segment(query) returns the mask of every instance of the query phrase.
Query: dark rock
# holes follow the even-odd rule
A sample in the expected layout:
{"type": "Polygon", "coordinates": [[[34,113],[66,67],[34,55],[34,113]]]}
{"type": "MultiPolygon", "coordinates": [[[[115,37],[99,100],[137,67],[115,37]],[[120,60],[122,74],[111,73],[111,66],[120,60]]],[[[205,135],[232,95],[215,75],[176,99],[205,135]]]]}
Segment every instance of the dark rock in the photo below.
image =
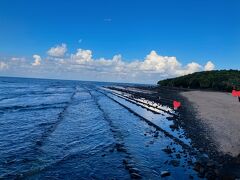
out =
{"type": "Polygon", "coordinates": [[[205,172],[205,171],[204,167],[200,167],[199,172],[199,173],[204,174],[205,172]]]}
{"type": "Polygon", "coordinates": [[[114,149],[110,149],[109,152],[114,152],[114,149]]]}
{"type": "Polygon", "coordinates": [[[216,179],[217,176],[216,175],[213,171],[208,171],[207,173],[206,171],[205,177],[210,180],[212,180],[216,179]]]}
{"type": "Polygon", "coordinates": [[[154,137],[158,137],[159,134],[160,133],[156,131],[154,134],[154,137]]]}
{"type": "Polygon", "coordinates": [[[149,144],[153,144],[154,142],[155,141],[150,141],[149,144]]]}
{"type": "Polygon", "coordinates": [[[170,128],[174,130],[178,128],[177,125],[173,124],[169,126],[171,127],[170,128]]]}
{"type": "Polygon", "coordinates": [[[125,159],[123,159],[123,164],[127,164],[129,162],[125,159]]]}
{"type": "Polygon", "coordinates": [[[189,179],[193,179],[195,178],[191,175],[189,175],[189,179]]]}
{"type": "Polygon", "coordinates": [[[125,165],[126,169],[128,169],[128,170],[134,167],[135,166],[131,163],[129,163],[125,165]]]}
{"type": "Polygon", "coordinates": [[[139,169],[135,168],[129,168],[129,172],[132,173],[139,173],[141,171],[139,169]]]}
{"type": "Polygon", "coordinates": [[[209,160],[209,158],[204,155],[198,155],[197,160],[196,164],[197,163],[198,163],[202,165],[203,166],[205,166],[209,160]]]}
{"type": "Polygon", "coordinates": [[[198,172],[200,172],[201,164],[197,162],[194,164],[194,165],[193,169],[198,172]]]}
{"type": "Polygon", "coordinates": [[[207,162],[207,166],[210,167],[214,167],[215,165],[215,163],[211,160],[207,162]]]}
{"type": "Polygon", "coordinates": [[[167,146],[167,148],[161,150],[168,154],[171,154],[172,152],[171,148],[167,146]]]}
{"type": "Polygon", "coordinates": [[[43,143],[39,140],[37,140],[36,143],[36,145],[41,146],[42,144],[43,143]]]}
{"type": "Polygon", "coordinates": [[[181,155],[180,154],[176,154],[176,158],[180,159],[181,157],[181,155]]]}
{"type": "Polygon", "coordinates": [[[135,173],[131,173],[131,177],[135,179],[141,179],[141,176],[139,174],[135,173]]]}
{"type": "Polygon", "coordinates": [[[119,144],[118,142],[115,146],[116,150],[119,152],[127,152],[123,145],[124,144],[119,144]]]}
{"type": "Polygon", "coordinates": [[[218,169],[214,169],[214,174],[215,172],[216,176],[219,176],[220,173],[218,169]]]}
{"type": "Polygon", "coordinates": [[[172,174],[168,171],[162,171],[161,173],[161,177],[171,176],[170,175],[172,174]]]}
{"type": "Polygon", "coordinates": [[[175,167],[179,166],[180,165],[180,161],[178,160],[171,160],[170,163],[172,165],[175,167]]]}

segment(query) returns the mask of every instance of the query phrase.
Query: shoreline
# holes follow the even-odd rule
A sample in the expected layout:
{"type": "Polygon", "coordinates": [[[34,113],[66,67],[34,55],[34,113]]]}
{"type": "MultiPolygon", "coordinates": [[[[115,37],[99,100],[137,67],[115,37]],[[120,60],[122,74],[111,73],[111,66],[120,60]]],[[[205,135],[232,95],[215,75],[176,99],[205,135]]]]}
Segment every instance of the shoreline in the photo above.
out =
{"type": "MultiPolygon", "coordinates": [[[[167,106],[172,107],[173,100],[181,101],[181,107],[176,111],[180,114],[178,120],[173,120],[176,128],[180,127],[185,130],[185,136],[191,139],[192,143],[191,144],[192,147],[198,149],[201,154],[207,154],[210,160],[214,162],[217,166],[216,172],[217,176],[230,179],[234,179],[236,177],[240,177],[240,173],[237,171],[240,167],[240,155],[233,156],[230,154],[219,151],[219,145],[214,134],[214,127],[210,126],[201,119],[203,118],[199,116],[199,110],[194,102],[189,98],[188,94],[194,92],[199,92],[198,90],[180,89],[176,88],[162,87],[141,87],[137,86],[131,87],[126,86],[124,91],[130,92],[139,97],[142,97],[151,101],[157,102],[167,106]]],[[[208,171],[207,163],[205,166],[205,170],[208,171]]],[[[194,167],[198,166],[198,160],[194,167]]],[[[206,90],[202,92],[207,92],[206,90]]],[[[197,167],[197,171],[199,170],[197,167]]]]}

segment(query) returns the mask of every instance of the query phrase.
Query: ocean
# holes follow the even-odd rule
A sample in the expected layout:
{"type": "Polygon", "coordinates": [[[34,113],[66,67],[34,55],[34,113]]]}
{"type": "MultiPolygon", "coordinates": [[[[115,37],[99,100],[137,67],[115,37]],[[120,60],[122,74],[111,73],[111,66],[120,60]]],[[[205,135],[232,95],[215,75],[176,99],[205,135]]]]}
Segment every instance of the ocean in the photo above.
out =
{"type": "Polygon", "coordinates": [[[154,179],[160,179],[162,171],[169,171],[171,175],[170,179],[188,179],[189,175],[196,176],[195,172],[187,166],[186,159],[192,158],[187,152],[180,158],[176,158],[174,153],[170,155],[162,150],[170,145],[176,149],[176,153],[184,151],[183,147],[163,132],[158,130],[145,121],[147,119],[150,121],[170,132],[169,125],[169,121],[166,114],[156,114],[137,104],[115,95],[111,92],[104,89],[101,87],[115,85],[122,86],[122,84],[94,82],[36,79],[24,78],[14,78],[0,77],[0,179],[14,179],[18,178],[23,179],[129,179],[133,178],[154,179]],[[175,165],[169,162],[175,159],[175,165]]]}

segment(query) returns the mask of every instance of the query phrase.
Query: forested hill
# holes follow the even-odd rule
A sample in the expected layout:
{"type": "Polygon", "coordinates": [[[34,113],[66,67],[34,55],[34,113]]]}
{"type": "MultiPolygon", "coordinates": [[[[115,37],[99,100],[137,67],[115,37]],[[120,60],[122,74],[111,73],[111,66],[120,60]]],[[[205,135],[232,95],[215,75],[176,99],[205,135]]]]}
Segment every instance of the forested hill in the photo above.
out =
{"type": "Polygon", "coordinates": [[[213,71],[208,71],[198,72],[191,74],[175,78],[170,79],[162,80],[158,82],[158,85],[162,86],[175,87],[187,88],[198,89],[208,89],[220,91],[227,91],[231,92],[233,89],[240,90],[240,71],[236,70],[215,70],[213,71]]]}

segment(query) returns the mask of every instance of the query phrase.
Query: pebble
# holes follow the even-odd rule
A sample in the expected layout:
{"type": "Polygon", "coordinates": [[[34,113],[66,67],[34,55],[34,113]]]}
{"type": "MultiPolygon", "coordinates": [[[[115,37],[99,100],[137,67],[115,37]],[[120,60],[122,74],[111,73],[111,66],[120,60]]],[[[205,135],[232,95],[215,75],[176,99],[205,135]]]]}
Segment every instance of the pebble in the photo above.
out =
{"type": "Polygon", "coordinates": [[[171,176],[170,175],[172,174],[168,171],[162,171],[161,173],[161,177],[171,176]]]}

